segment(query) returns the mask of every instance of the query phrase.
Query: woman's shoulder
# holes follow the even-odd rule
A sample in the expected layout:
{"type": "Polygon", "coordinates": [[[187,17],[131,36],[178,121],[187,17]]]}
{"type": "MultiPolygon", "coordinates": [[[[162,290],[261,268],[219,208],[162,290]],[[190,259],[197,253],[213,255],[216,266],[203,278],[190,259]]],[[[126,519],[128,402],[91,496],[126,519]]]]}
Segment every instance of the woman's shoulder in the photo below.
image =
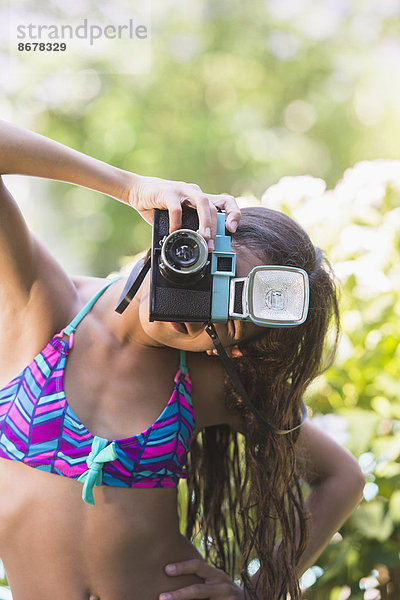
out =
{"type": "Polygon", "coordinates": [[[80,275],[68,275],[59,264],[47,255],[46,259],[47,269],[40,267],[27,303],[20,307],[12,307],[12,298],[9,299],[10,308],[3,303],[0,319],[0,329],[2,333],[2,343],[0,347],[0,384],[7,382],[18,372],[23,368],[45,347],[55,334],[64,328],[79,312],[82,308],[108,280],[104,278],[80,275]]]}
{"type": "Polygon", "coordinates": [[[73,284],[77,294],[82,302],[86,302],[88,300],[104,285],[113,278],[105,278],[83,275],[72,275],[71,280],[73,284]]]}
{"type": "Polygon", "coordinates": [[[42,350],[49,341],[66,323],[68,318],[79,305],[79,293],[73,281],[55,261],[47,260],[47,273],[44,265],[37,268],[37,276],[32,284],[29,294],[25,300],[21,298],[14,300],[12,294],[4,294],[0,322],[0,329],[2,333],[2,343],[0,347],[0,382],[7,381],[21,369],[38,353],[42,350]]]}

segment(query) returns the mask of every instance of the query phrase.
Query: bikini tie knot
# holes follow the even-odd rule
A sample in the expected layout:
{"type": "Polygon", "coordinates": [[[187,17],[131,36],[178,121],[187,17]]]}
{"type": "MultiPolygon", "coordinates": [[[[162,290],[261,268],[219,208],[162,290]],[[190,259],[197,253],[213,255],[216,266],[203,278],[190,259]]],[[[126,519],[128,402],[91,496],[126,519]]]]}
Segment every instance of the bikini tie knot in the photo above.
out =
{"type": "Polygon", "coordinates": [[[93,487],[102,485],[102,471],[104,463],[118,459],[115,447],[115,442],[110,443],[105,439],[98,436],[95,436],[92,443],[92,449],[88,456],[86,461],[88,468],[77,480],[84,483],[82,493],[82,499],[88,504],[93,506],[95,505],[93,493],[93,487]]]}

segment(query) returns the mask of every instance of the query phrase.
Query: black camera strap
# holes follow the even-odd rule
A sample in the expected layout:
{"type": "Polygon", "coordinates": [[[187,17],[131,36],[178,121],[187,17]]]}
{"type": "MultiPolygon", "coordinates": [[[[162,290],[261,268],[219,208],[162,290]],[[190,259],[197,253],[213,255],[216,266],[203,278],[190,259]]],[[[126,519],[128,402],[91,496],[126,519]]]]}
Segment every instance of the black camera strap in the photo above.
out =
{"type": "Polygon", "coordinates": [[[144,258],[140,260],[136,263],[129,276],[117,304],[115,311],[122,314],[134,297],[138,290],[151,266],[151,259],[150,256],[147,260],[144,258]]]}
{"type": "Polygon", "coordinates": [[[296,426],[287,430],[277,428],[266,421],[256,407],[251,404],[246,391],[235,369],[231,360],[228,356],[219,338],[214,324],[210,322],[206,325],[205,330],[212,340],[220,358],[237,391],[245,404],[255,416],[261,425],[269,431],[279,435],[284,435],[292,432],[299,428],[305,421],[307,417],[307,411],[303,402],[302,405],[302,418],[300,423],[296,426]]]}

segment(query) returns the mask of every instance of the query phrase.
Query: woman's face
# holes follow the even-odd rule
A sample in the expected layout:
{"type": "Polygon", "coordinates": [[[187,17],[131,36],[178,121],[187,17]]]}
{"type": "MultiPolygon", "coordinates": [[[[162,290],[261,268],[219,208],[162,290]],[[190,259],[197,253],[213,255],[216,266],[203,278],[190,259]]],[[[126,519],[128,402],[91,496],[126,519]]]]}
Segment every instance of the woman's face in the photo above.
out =
{"type": "MultiPolygon", "coordinates": [[[[141,287],[139,310],[139,318],[143,333],[151,339],[157,345],[168,346],[173,348],[196,352],[206,351],[214,348],[213,342],[204,329],[204,323],[198,322],[187,322],[183,323],[171,322],[149,321],[149,314],[150,278],[148,274],[141,287]]],[[[216,324],[216,330],[223,346],[229,347],[252,338],[261,333],[265,329],[250,322],[230,320],[225,324],[216,324]]],[[[248,249],[239,246],[236,256],[236,277],[246,277],[251,269],[264,263],[248,249]]]]}

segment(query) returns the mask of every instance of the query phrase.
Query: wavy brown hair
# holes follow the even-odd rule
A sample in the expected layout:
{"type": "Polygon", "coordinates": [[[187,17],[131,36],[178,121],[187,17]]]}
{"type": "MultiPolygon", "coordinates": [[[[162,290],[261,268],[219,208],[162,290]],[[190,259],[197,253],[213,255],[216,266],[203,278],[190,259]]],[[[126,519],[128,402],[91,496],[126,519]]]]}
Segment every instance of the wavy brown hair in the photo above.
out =
{"type": "MultiPolygon", "coordinates": [[[[242,418],[245,435],[235,432],[227,425],[208,427],[193,441],[189,457],[187,485],[188,497],[185,534],[191,540],[199,535],[206,560],[230,574],[233,580],[240,575],[249,599],[277,600],[289,593],[292,600],[298,600],[301,596],[295,567],[306,546],[308,537],[307,516],[304,506],[301,471],[303,462],[296,452],[299,429],[287,435],[267,434],[242,401],[227,378],[225,404],[228,409],[239,411],[242,418]],[[253,558],[259,558],[260,568],[256,591],[249,580],[248,565],[253,558]]],[[[268,422],[281,429],[290,429],[300,422],[302,399],[307,386],[332,363],[338,339],[339,321],[337,294],[332,271],[321,250],[314,247],[305,231],[287,215],[265,208],[244,208],[238,229],[233,238],[234,248],[246,247],[265,263],[300,267],[308,273],[310,286],[309,316],[301,326],[286,328],[264,328],[262,335],[239,345],[242,356],[232,359],[251,401],[268,422]],[[325,349],[325,338],[332,320],[335,334],[329,350],[325,349]]]]}

